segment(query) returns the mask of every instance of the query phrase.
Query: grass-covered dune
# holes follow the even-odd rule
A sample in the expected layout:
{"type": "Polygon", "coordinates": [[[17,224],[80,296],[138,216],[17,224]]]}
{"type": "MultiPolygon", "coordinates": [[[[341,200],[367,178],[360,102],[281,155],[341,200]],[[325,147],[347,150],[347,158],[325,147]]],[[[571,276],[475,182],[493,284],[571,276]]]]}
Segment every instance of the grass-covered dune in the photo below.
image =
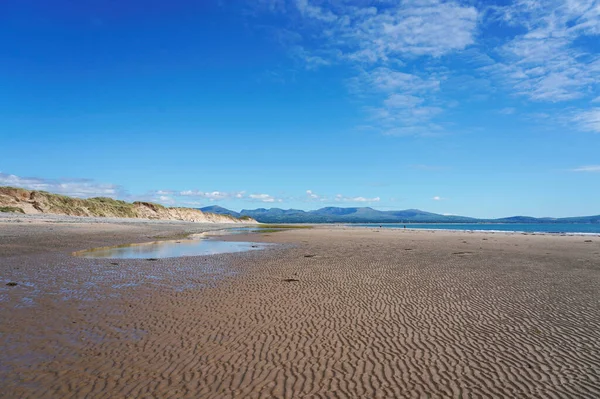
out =
{"type": "Polygon", "coordinates": [[[228,215],[222,215],[205,212],[196,209],[177,207],[166,207],[159,204],[148,202],[135,202],[131,203],[106,197],[97,197],[85,199],[76,198],[42,191],[11,187],[0,187],[0,212],[11,212],[29,214],[38,214],[42,213],[75,216],[155,219],[166,220],[178,220],[209,223],[256,223],[254,219],[247,217],[238,218],[228,215]]]}

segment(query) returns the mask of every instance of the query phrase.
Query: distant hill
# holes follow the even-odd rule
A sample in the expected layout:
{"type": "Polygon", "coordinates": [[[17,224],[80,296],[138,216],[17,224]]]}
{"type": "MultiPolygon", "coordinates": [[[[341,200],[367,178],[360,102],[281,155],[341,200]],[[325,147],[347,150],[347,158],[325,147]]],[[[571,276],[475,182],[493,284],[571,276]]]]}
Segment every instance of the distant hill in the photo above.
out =
{"type": "Polygon", "coordinates": [[[197,209],[177,207],[166,207],[159,204],[147,202],[135,202],[131,203],[104,197],[99,197],[84,199],[76,198],[40,191],[9,187],[0,187],[0,212],[5,212],[29,214],[38,214],[43,213],[74,216],[132,218],[168,220],[178,220],[203,223],[257,223],[249,217],[238,218],[226,213],[218,214],[201,211],[197,209]]]}
{"type": "Polygon", "coordinates": [[[296,209],[260,208],[251,210],[247,209],[236,212],[217,206],[201,208],[202,211],[231,215],[237,217],[248,216],[262,223],[600,223],[600,215],[596,216],[561,218],[538,218],[523,216],[518,216],[496,219],[480,219],[462,216],[444,215],[413,209],[390,211],[381,211],[368,207],[327,207],[310,211],[305,211],[296,209]]]}
{"type": "Polygon", "coordinates": [[[216,206],[209,206],[199,209],[203,212],[211,213],[215,214],[224,215],[229,215],[237,218],[241,217],[241,214],[237,212],[215,205],[216,206]]]}

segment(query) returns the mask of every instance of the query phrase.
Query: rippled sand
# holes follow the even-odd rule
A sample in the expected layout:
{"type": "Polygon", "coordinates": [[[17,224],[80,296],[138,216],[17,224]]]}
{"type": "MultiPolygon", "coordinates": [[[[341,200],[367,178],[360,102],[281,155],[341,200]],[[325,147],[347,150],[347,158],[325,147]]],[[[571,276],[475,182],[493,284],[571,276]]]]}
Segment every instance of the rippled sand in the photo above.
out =
{"type": "Polygon", "coordinates": [[[600,237],[573,237],[446,232],[380,231],[373,229],[323,228],[229,237],[225,239],[282,243],[274,248],[249,253],[156,260],[75,259],[70,251],[125,242],[139,242],[176,234],[191,227],[180,225],[0,224],[0,359],[0,398],[99,398],[152,397],[165,398],[321,398],[482,397],[563,398],[600,397],[600,237]]]}

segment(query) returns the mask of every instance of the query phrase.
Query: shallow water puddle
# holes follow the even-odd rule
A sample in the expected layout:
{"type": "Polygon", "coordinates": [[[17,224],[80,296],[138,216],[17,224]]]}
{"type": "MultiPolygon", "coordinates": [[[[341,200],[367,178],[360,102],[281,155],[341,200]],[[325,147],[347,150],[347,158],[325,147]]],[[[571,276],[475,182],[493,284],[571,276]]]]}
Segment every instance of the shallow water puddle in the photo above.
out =
{"type": "Polygon", "coordinates": [[[266,248],[267,244],[248,242],[231,242],[203,239],[187,239],[185,240],[157,241],[149,243],[120,245],[111,247],[103,247],[75,252],[72,255],[87,258],[107,258],[130,259],[147,259],[152,260],[160,258],[167,258],[189,256],[209,255],[257,250],[266,248]]]}

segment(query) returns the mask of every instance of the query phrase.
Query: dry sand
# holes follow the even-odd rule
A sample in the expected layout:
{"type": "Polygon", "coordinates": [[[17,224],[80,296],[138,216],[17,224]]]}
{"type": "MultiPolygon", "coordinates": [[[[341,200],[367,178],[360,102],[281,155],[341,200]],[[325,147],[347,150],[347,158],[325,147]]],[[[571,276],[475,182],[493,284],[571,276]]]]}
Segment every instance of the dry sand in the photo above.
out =
{"type": "Polygon", "coordinates": [[[0,223],[0,398],[310,398],[443,397],[600,398],[600,237],[521,235],[449,232],[401,231],[332,227],[228,237],[224,239],[282,243],[268,250],[234,254],[157,260],[92,260],[71,257],[71,251],[113,244],[147,241],[204,228],[186,224],[103,224],[29,223],[0,223]]]}

